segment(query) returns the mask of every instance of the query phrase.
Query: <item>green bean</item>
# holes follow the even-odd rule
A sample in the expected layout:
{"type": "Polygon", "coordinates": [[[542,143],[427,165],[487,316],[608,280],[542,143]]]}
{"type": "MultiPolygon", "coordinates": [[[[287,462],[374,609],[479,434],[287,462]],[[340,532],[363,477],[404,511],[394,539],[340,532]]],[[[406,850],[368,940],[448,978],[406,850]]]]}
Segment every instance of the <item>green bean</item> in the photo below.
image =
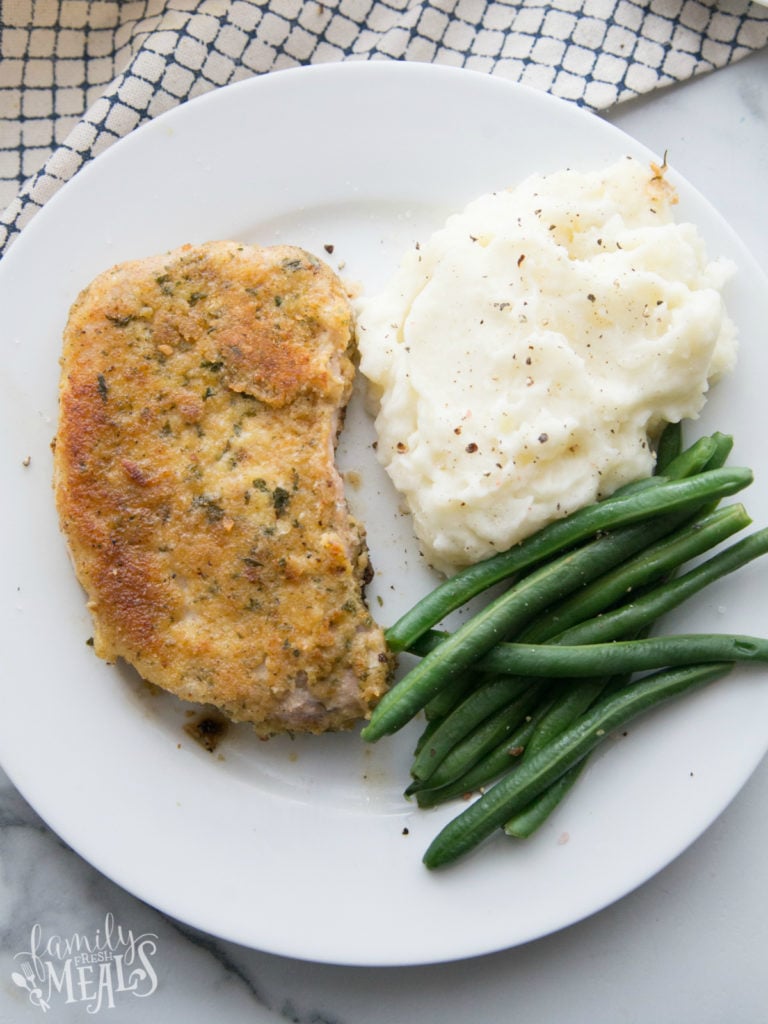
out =
{"type": "MultiPolygon", "coordinates": [[[[624,673],[604,679],[588,679],[576,681],[556,698],[533,730],[523,756],[528,759],[571,725],[599,699],[607,697],[631,683],[631,675],[624,673]]],[[[571,769],[505,825],[505,830],[510,835],[522,838],[530,835],[542,825],[570,790],[583,769],[590,754],[580,764],[571,769]]],[[[638,634],[634,639],[645,634],[638,634]]]]}
{"type": "MultiPolygon", "coordinates": [[[[718,543],[750,522],[749,516],[740,504],[716,512],[686,527],[605,575],[564,602],[544,619],[537,619],[531,627],[516,638],[518,642],[539,643],[556,633],[553,622],[562,628],[602,610],[634,588],[666,572],[718,543]]],[[[554,701],[526,745],[525,757],[530,757],[539,747],[565,728],[596,699],[606,686],[606,680],[586,680],[574,684],[554,701]]],[[[693,445],[670,471],[694,472],[718,458],[726,460],[732,441],[724,435],[715,435],[693,445]]],[[[571,787],[558,782],[551,793],[545,793],[513,823],[510,832],[530,834],[546,817],[571,787]]],[[[424,785],[439,786],[443,778],[439,774],[430,776],[424,785]]],[[[447,754],[448,766],[456,755],[447,754]]],[[[457,737],[457,748],[461,748],[462,740],[457,737]]],[[[620,682],[626,683],[626,677],[621,677],[620,682]]],[[[461,728],[455,734],[461,736],[461,728]]]]}
{"type": "Polygon", "coordinates": [[[552,703],[548,711],[542,718],[532,736],[527,748],[525,756],[530,757],[567,728],[599,698],[608,685],[608,679],[604,677],[583,679],[563,688],[561,693],[552,703]]]}
{"type": "Polygon", "coordinates": [[[433,721],[428,721],[417,741],[414,751],[414,756],[417,756],[427,743],[440,724],[439,720],[431,720],[433,721]]]}
{"type": "Polygon", "coordinates": [[[473,849],[543,792],[598,745],[610,732],[663,701],[725,675],[733,667],[728,662],[708,665],[691,665],[658,673],[643,679],[599,702],[570,728],[528,760],[522,762],[442,829],[429,846],[423,859],[427,868],[434,869],[454,861],[473,849]]]}
{"type": "Polygon", "coordinates": [[[468,691],[478,686],[478,675],[473,669],[456,677],[451,683],[443,688],[425,705],[424,712],[428,720],[443,719],[457,706],[466,695],[468,691]]]}
{"type": "Polygon", "coordinates": [[[597,500],[599,504],[613,502],[619,499],[624,499],[630,496],[636,495],[644,491],[654,489],[662,483],[667,482],[666,477],[653,476],[649,476],[633,480],[616,488],[611,494],[597,500]]]}
{"type": "Polygon", "coordinates": [[[441,722],[429,737],[429,744],[419,751],[411,767],[411,773],[414,778],[425,781],[452,749],[491,716],[524,699],[526,692],[532,687],[532,681],[524,677],[506,674],[490,678],[441,722]]]}
{"type": "MultiPolygon", "coordinates": [[[[530,804],[515,815],[505,824],[504,830],[510,837],[527,838],[540,828],[568,793],[584,769],[589,759],[589,755],[570,769],[530,804]]],[[[594,695],[595,683],[588,679],[581,682],[575,682],[572,692],[561,695],[533,731],[524,756],[528,757],[557,733],[570,725],[580,712],[589,706],[594,695]]],[[[732,521],[734,527],[739,528],[732,509],[728,508],[701,519],[657,547],[648,561],[648,567],[655,561],[658,571],[670,570],[675,567],[674,558],[665,564],[659,559],[660,549],[674,545],[692,531],[706,528],[708,523],[732,521]]],[[[715,468],[725,463],[732,446],[732,437],[716,433],[712,438],[715,446],[706,468],[715,468]]],[[[613,592],[608,576],[601,578],[600,601],[592,603],[592,611],[588,611],[589,601],[588,597],[579,611],[595,614],[609,603],[613,592]]],[[[610,678],[602,690],[602,695],[606,696],[629,684],[630,677],[625,674],[610,678]]],[[[648,580],[642,577],[622,580],[615,579],[615,593],[623,583],[628,589],[648,580]]],[[[564,626],[569,615],[561,604],[560,614],[553,616],[564,626]]],[[[734,506],[747,523],[749,519],[742,506],[734,506]]],[[[518,638],[530,642],[536,638],[528,633],[518,638]]],[[[632,572],[632,564],[642,559],[633,559],[626,567],[629,576],[632,572]]],[[[693,557],[697,552],[692,548],[684,557],[693,557]]],[[[546,632],[546,639],[551,639],[551,629],[546,632]]],[[[725,537],[714,537],[713,544],[725,537]]],[[[616,570],[612,578],[618,577],[620,570],[616,570]]]]}
{"type": "Polygon", "coordinates": [[[415,642],[409,650],[409,653],[412,653],[422,658],[436,650],[446,640],[451,637],[452,633],[447,630],[440,630],[430,629],[415,642]]]}
{"type": "Polygon", "coordinates": [[[408,649],[417,638],[451,612],[491,586],[522,570],[536,565],[602,531],[642,520],[666,511],[687,508],[735,493],[751,483],[752,473],[746,468],[708,470],[690,479],[664,481],[633,494],[609,498],[581,509],[544,527],[507,551],[464,569],[435,588],[386,631],[386,641],[394,653],[408,649]]]}
{"type": "MultiPolygon", "coordinates": [[[[637,634],[638,628],[647,627],[652,619],[727,571],[724,561],[734,559],[732,553],[697,571],[692,578],[678,585],[672,595],[678,594],[679,600],[675,602],[668,599],[664,608],[658,608],[658,598],[648,598],[652,603],[651,615],[645,614],[641,626],[636,628],[623,612],[619,618],[619,628],[609,629],[614,619],[604,616],[589,623],[589,618],[597,616],[633,587],[712,546],[750,520],[742,506],[735,505],[714,513],[699,523],[687,527],[670,538],[646,549],[641,555],[624,563],[611,573],[601,575],[594,584],[581,590],[524,630],[516,638],[517,642],[540,643],[548,641],[568,627],[578,622],[580,631],[577,641],[570,633],[563,637],[568,642],[588,642],[592,638],[589,630],[599,629],[602,639],[620,639],[637,634]]],[[[445,719],[453,725],[453,737],[455,741],[505,702],[505,694],[501,692],[495,702],[487,703],[487,697],[493,698],[499,687],[486,684],[467,696],[454,711],[466,720],[464,733],[454,725],[454,714],[445,719]]],[[[449,634],[430,631],[415,644],[416,652],[424,656],[436,648],[449,634]]],[[[750,541],[747,550],[741,549],[741,555],[754,556],[754,541],[750,541]]],[[[737,547],[736,567],[744,563],[737,547]]],[[[626,534],[630,534],[639,527],[629,527],[626,534]]]]}
{"type": "Polygon", "coordinates": [[[744,566],[751,561],[768,553],[768,528],[764,528],[737,542],[683,575],[667,581],[620,607],[577,624],[551,638],[555,643],[578,644],[620,639],[647,628],[664,614],[681,605],[686,600],[712,583],[744,566]]]}
{"type": "MultiPolygon", "coordinates": [[[[384,696],[361,734],[365,740],[373,740],[400,728],[443,689],[465,673],[480,654],[523,625],[554,600],[582,585],[622,559],[629,545],[635,550],[647,541],[646,523],[605,535],[541,567],[522,579],[477,614],[454,634],[447,634],[438,647],[429,642],[431,648],[418,665],[384,696]]],[[[657,520],[656,525],[648,524],[647,530],[660,530],[665,524],[657,520]]]]}
{"type": "Polygon", "coordinates": [[[433,787],[445,785],[460,777],[484,756],[500,744],[513,730],[519,726],[546,697],[547,689],[541,685],[541,681],[528,680],[528,687],[517,699],[487,718],[468,734],[462,737],[441,756],[431,756],[433,749],[431,742],[412,763],[411,774],[419,786],[429,785],[433,787]]]}
{"type": "Polygon", "coordinates": [[[715,451],[704,468],[708,470],[720,468],[725,464],[733,448],[733,436],[719,432],[715,432],[711,437],[715,442],[715,451]]]}
{"type": "Polygon", "coordinates": [[[714,456],[717,450],[717,443],[714,437],[702,437],[669,461],[664,469],[662,474],[665,479],[683,479],[694,475],[704,470],[708,463],[714,456]]]}
{"type": "Polygon", "coordinates": [[[495,748],[485,755],[459,778],[444,786],[430,786],[416,790],[416,799],[419,807],[431,807],[459,797],[464,797],[478,790],[507,772],[516,768],[539,721],[549,706],[549,701],[543,700],[541,704],[511,735],[507,737],[495,748]]]}
{"type": "Polygon", "coordinates": [[[663,475],[666,467],[671,461],[681,453],[683,444],[682,423],[678,421],[671,423],[667,423],[660,436],[656,446],[656,462],[655,471],[657,475],[663,475]]]}
{"type": "MultiPolygon", "coordinates": [[[[544,641],[571,645],[620,640],[636,636],[651,625],[663,613],[672,609],[701,589],[768,550],[768,530],[762,530],[738,543],[671,583],[665,583],[629,604],[610,612],[585,620],[553,637],[553,627],[545,628],[548,620],[542,620],[538,642],[544,641]]],[[[510,700],[518,692],[505,689],[510,686],[521,687],[525,685],[525,674],[518,662],[512,670],[504,647],[499,647],[487,655],[480,664],[479,670],[502,677],[497,682],[485,684],[467,696],[445,720],[436,734],[438,748],[444,757],[450,748],[488,716],[510,700]],[[510,683],[517,676],[517,683],[510,683]]],[[[437,648],[447,635],[432,632],[415,645],[425,650],[437,648]]],[[[598,602],[584,606],[591,611],[601,612],[603,599],[612,599],[611,587],[607,586],[597,592],[598,602]]],[[[735,513],[714,514],[715,524],[732,520],[739,521],[738,505],[735,513]]],[[[524,643],[533,643],[528,630],[523,633],[524,643]]],[[[655,561],[652,549],[647,553],[650,562],[655,561]]],[[[691,551],[686,540],[683,550],[691,551]]]]}
{"type": "Polygon", "coordinates": [[[569,769],[525,807],[510,818],[503,826],[506,835],[516,838],[528,838],[543,824],[571,789],[586,766],[589,754],[569,769]]]}
{"type": "MultiPolygon", "coordinates": [[[[709,470],[722,467],[726,462],[733,447],[733,438],[729,435],[717,432],[711,436],[716,445],[715,450],[704,470],[709,470]]],[[[716,501],[702,507],[701,512],[705,513],[712,510],[718,505],[716,501]]]]}
{"type": "MultiPolygon", "coordinates": [[[[604,570],[594,555],[597,549],[607,557],[615,543],[627,540],[616,532],[601,537],[590,546],[572,551],[528,576],[488,605],[431,652],[381,699],[360,736],[371,742],[398,730],[429,702],[439,690],[471,665],[499,641],[556,598],[557,592],[564,593],[604,570]]],[[[714,497],[720,497],[747,486],[753,475],[746,469],[723,469],[702,473],[690,479],[661,483],[653,492],[645,491],[615,503],[614,512],[619,512],[620,522],[628,521],[627,504],[633,509],[631,522],[672,509],[689,508],[714,497]],[[653,501],[649,504],[648,497],[652,492],[653,501]]],[[[578,512],[569,518],[549,525],[553,527],[564,524],[579,516],[578,512]]],[[[612,520],[603,518],[603,526],[612,525],[612,520]]]]}
{"type": "Polygon", "coordinates": [[[751,520],[742,504],[737,504],[720,509],[701,519],[689,524],[603,575],[536,619],[515,638],[520,642],[540,643],[575,624],[597,615],[623,599],[637,588],[650,583],[687,561],[703,553],[750,524],[751,520]]]}
{"type": "Polygon", "coordinates": [[[719,661],[745,662],[749,661],[768,662],[768,639],[746,635],[709,633],[705,634],[678,634],[645,639],[573,645],[500,643],[484,661],[500,671],[517,672],[524,676],[539,677],[581,678],[606,674],[644,671],[668,666],[719,661]]]}
{"type": "MultiPolygon", "coordinates": [[[[569,727],[600,698],[608,697],[631,683],[631,676],[625,673],[602,680],[589,679],[575,682],[571,691],[567,691],[557,698],[532,733],[524,754],[528,758],[569,727]]],[[[590,754],[569,770],[533,801],[510,819],[503,828],[508,835],[520,838],[527,838],[542,825],[568,793],[585,767],[590,754]]]]}

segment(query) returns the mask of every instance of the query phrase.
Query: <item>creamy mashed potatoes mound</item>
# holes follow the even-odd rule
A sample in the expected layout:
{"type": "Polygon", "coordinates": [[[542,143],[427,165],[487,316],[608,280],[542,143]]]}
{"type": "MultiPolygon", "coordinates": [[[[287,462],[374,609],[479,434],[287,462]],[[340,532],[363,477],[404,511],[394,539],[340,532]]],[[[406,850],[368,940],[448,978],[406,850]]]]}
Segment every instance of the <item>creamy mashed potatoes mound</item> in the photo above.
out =
{"type": "Polygon", "coordinates": [[[545,524],[653,471],[653,438],[663,423],[698,416],[710,383],[734,364],[737,332],[725,311],[721,290],[733,267],[724,261],[709,261],[695,226],[672,219],[676,197],[660,169],[626,158],[603,170],[584,174],[569,170],[529,178],[514,189],[478,197],[424,243],[406,254],[398,270],[379,294],[359,299],[357,313],[361,367],[377,405],[378,455],[412,513],[415,530],[429,562],[446,573],[504,550],[545,524]]]}

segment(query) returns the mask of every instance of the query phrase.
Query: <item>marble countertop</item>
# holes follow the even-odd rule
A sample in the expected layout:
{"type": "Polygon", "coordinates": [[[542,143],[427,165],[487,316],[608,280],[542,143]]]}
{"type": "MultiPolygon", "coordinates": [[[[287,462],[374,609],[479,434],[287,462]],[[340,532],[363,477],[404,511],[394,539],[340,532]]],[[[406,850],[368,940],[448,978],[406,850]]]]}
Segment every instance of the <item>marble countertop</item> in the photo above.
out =
{"type": "MultiPolygon", "coordinates": [[[[763,763],[728,809],[692,847],[642,887],[586,921],[522,947],[476,959],[432,967],[374,969],[327,966],[289,960],[220,941],[167,918],[116,887],[63,845],[0,773],[0,1023],[7,1024],[46,1019],[66,1024],[87,1020],[83,1002],[58,1000],[44,1015],[14,978],[14,954],[29,947],[33,925],[41,922],[48,934],[70,935],[97,922],[118,922],[136,936],[154,934],[153,976],[145,977],[147,995],[93,1008],[113,1022],[265,1022],[283,1020],[312,1024],[462,1024],[471,1019],[481,1024],[516,1018],[543,1024],[613,1024],[654,1021],[658,1024],[757,1024],[768,1021],[768,975],[764,969],[768,938],[768,813],[768,762],[763,763]]],[[[763,267],[768,267],[768,208],[763,197],[768,162],[768,51],[763,50],[730,67],[613,110],[606,118],[658,152],[668,150],[674,164],[726,217],[763,267]]]]}

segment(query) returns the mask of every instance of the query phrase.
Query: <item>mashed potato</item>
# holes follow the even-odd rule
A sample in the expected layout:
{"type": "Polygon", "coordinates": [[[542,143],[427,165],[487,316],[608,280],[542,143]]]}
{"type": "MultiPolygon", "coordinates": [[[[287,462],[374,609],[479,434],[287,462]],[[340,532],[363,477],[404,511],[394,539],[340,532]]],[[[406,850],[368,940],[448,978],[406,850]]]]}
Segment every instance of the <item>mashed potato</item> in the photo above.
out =
{"type": "Polygon", "coordinates": [[[695,226],[675,223],[671,212],[676,199],[661,170],[628,158],[595,173],[562,172],[529,178],[514,189],[479,197],[423,244],[406,254],[393,278],[379,294],[358,300],[358,335],[362,369],[377,405],[378,455],[412,513],[415,531],[431,564],[445,573],[503,550],[545,524],[653,471],[653,439],[662,424],[698,415],[710,383],[735,362],[735,328],[725,312],[721,290],[733,267],[722,261],[709,262],[695,226]]]}

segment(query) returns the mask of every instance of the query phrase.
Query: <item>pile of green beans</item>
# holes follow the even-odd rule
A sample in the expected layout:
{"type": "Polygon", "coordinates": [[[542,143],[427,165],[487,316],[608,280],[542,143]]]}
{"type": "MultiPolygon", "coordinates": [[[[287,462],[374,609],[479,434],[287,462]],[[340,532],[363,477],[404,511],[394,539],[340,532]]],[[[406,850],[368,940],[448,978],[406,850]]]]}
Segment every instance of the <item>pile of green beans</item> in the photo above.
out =
{"type": "Polygon", "coordinates": [[[726,467],[733,439],[717,432],[683,449],[680,425],[668,426],[658,443],[656,475],[620,489],[610,497],[551,524],[505,552],[459,572],[421,600],[385,633],[391,650],[416,656],[416,664],[381,700],[361,734],[370,743],[397,731],[424,711],[427,721],[413,757],[408,794],[425,808],[477,793],[481,795],[441,831],[424,855],[424,864],[433,869],[458,859],[500,828],[510,837],[526,838],[539,828],[576,782],[591,752],[608,733],[661,702],[726,674],[735,662],[768,662],[768,638],[724,634],[649,635],[660,617],[717,580],[768,552],[768,529],[759,530],[707,558],[703,557],[752,522],[742,504],[719,506],[722,499],[744,490],[753,479],[750,469],[726,467]],[[451,612],[502,582],[503,591],[453,632],[435,629],[451,612]]]}

